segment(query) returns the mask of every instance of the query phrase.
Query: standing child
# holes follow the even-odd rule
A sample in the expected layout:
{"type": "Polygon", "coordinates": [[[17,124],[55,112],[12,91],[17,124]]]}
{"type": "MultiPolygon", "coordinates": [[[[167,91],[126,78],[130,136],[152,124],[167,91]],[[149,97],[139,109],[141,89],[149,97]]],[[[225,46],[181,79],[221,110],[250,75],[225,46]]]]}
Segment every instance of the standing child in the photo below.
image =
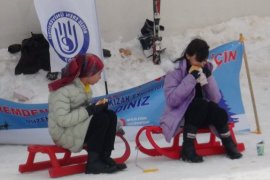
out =
{"type": "Polygon", "coordinates": [[[85,172],[86,174],[111,173],[127,168],[125,164],[116,164],[114,160],[111,157],[111,153],[114,148],[115,137],[116,135],[117,117],[115,112],[108,109],[108,102],[104,101],[99,101],[95,104],[89,104],[89,100],[92,98],[92,94],[90,86],[98,82],[101,78],[101,74],[104,66],[101,60],[96,55],[90,54],[86,54],[84,55],[78,55],[71,60],[62,70],[62,78],[50,84],[49,85],[50,92],[49,99],[49,121],[48,119],[49,132],[55,144],[70,150],[72,152],[78,152],[82,150],[84,144],[87,145],[88,158],[85,172]]]}
{"type": "Polygon", "coordinates": [[[216,129],[220,137],[229,158],[234,159],[238,159],[242,157],[242,155],[238,150],[236,145],[231,138],[228,126],[228,116],[225,110],[218,106],[221,96],[215,80],[211,72],[213,68],[211,64],[207,60],[209,53],[209,46],[203,39],[194,39],[189,44],[180,58],[175,61],[176,65],[175,69],[166,75],[164,87],[165,91],[166,105],[165,111],[161,119],[161,126],[166,139],[168,141],[177,134],[180,127],[183,126],[183,141],[181,154],[184,161],[197,162],[202,162],[203,158],[195,153],[194,142],[198,128],[213,125],[216,129]]]}

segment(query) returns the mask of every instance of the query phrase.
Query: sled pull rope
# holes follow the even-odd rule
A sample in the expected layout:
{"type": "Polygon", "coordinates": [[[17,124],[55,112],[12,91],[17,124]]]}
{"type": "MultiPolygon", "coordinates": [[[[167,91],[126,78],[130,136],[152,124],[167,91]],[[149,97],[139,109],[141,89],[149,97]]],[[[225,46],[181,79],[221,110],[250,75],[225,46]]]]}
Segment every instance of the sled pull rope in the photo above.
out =
{"type": "Polygon", "coordinates": [[[136,152],[135,163],[136,167],[137,167],[143,171],[143,173],[147,173],[156,172],[160,169],[156,168],[148,168],[146,169],[139,165],[138,162],[138,153],[139,151],[137,145],[135,148],[136,152]]]}

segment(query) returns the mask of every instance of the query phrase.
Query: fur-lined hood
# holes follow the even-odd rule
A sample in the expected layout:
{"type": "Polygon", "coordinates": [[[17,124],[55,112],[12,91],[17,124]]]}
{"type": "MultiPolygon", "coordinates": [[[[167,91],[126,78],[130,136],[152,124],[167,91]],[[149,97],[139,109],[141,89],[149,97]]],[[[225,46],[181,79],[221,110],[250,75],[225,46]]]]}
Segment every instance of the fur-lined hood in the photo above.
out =
{"type": "Polygon", "coordinates": [[[179,62],[174,63],[172,60],[165,60],[167,61],[163,61],[161,64],[161,66],[163,70],[166,74],[172,71],[173,71],[179,67],[179,62]]]}

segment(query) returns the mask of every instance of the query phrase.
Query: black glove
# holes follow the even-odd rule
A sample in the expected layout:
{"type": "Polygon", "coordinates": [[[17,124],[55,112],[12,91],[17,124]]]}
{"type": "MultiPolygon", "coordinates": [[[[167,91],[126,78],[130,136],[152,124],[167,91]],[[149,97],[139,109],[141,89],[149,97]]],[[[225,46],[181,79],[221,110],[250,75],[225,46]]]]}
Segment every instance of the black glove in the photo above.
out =
{"type": "Polygon", "coordinates": [[[86,107],[87,113],[88,111],[89,116],[95,114],[102,113],[100,112],[104,111],[108,109],[108,104],[107,102],[103,104],[95,105],[93,104],[86,107]]]}
{"type": "Polygon", "coordinates": [[[191,72],[190,71],[191,76],[192,74],[194,78],[197,79],[198,79],[200,75],[199,72],[200,71],[194,70],[191,72]]]}
{"type": "Polygon", "coordinates": [[[207,78],[211,76],[212,73],[211,72],[207,67],[203,67],[203,72],[206,76],[207,78]]]}

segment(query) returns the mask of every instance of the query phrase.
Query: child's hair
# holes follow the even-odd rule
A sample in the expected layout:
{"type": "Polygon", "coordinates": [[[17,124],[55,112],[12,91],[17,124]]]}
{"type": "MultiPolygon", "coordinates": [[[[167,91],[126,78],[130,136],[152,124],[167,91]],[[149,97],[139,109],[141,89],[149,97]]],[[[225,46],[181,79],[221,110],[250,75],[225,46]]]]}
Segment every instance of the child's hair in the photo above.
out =
{"type": "Polygon", "coordinates": [[[205,41],[202,39],[196,38],[191,41],[183,52],[180,58],[176,59],[175,62],[185,59],[187,54],[188,55],[191,56],[196,55],[196,57],[197,61],[201,62],[207,59],[207,58],[209,54],[209,46],[206,41],[205,41]]]}

